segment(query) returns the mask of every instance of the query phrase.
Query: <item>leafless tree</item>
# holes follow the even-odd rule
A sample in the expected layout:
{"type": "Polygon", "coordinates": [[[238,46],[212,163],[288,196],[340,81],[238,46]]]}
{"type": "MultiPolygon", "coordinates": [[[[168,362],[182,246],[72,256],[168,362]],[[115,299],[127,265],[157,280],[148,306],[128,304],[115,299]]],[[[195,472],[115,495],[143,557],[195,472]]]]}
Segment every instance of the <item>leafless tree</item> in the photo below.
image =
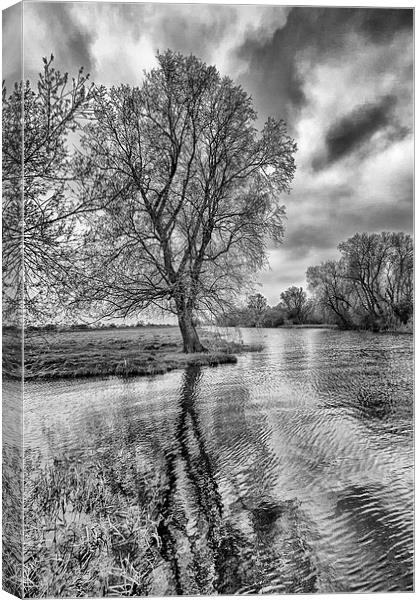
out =
{"type": "Polygon", "coordinates": [[[311,307],[306,294],[302,287],[292,286],[280,294],[281,305],[286,309],[289,318],[295,319],[299,324],[304,323],[311,309],[311,307]]]}
{"type": "Polygon", "coordinates": [[[308,289],[314,293],[315,300],[329,320],[332,316],[332,321],[338,323],[341,327],[351,329],[353,325],[350,311],[352,307],[351,300],[351,287],[344,278],[345,266],[343,261],[328,261],[317,266],[309,267],[306,274],[308,285],[308,289]]]}
{"type": "Polygon", "coordinates": [[[262,323],[265,314],[268,308],[267,300],[261,293],[257,293],[249,296],[248,301],[248,308],[252,315],[252,318],[255,326],[259,327],[262,323]]]}
{"type": "MultiPolygon", "coordinates": [[[[103,209],[90,218],[85,244],[86,276],[78,279],[78,303],[90,309],[97,307],[103,314],[126,317],[148,307],[157,307],[177,314],[186,353],[203,350],[194,325],[194,318],[198,311],[214,313],[247,287],[251,272],[264,266],[266,242],[270,238],[280,242],[283,232],[284,207],[279,204],[279,195],[288,190],[295,171],[293,155],[297,147],[287,134],[284,122],[269,118],[260,135],[254,127],[256,114],[250,97],[230,80],[192,56],[187,57],[168,51],[158,55],[159,67],[146,74],[141,87],[122,86],[98,90],[95,97],[94,120],[87,128],[84,143],[86,158],[99,183],[95,196],[102,195],[103,209]]],[[[87,187],[84,193],[93,195],[87,187]]]]}
{"type": "Polygon", "coordinates": [[[309,286],[320,303],[338,318],[339,323],[347,327],[365,327],[376,329],[391,327],[399,323],[406,324],[413,314],[413,242],[411,236],[405,233],[383,232],[379,233],[358,233],[338,246],[342,256],[339,261],[330,261],[319,266],[308,268],[307,275],[309,286]]]}
{"type": "Polygon", "coordinates": [[[357,296],[357,303],[369,317],[373,321],[384,323],[392,316],[406,322],[412,311],[413,273],[413,246],[411,237],[405,233],[383,232],[379,234],[357,234],[338,246],[347,265],[345,277],[353,283],[353,288],[357,296]]]}
{"type": "Polygon", "coordinates": [[[23,299],[27,316],[36,319],[43,319],[46,313],[56,310],[55,301],[60,288],[60,283],[72,262],[71,249],[74,238],[75,217],[84,208],[75,193],[75,167],[74,154],[69,147],[69,139],[72,134],[76,136],[82,118],[86,116],[91,90],[87,85],[88,78],[81,68],[77,77],[69,84],[67,73],[63,74],[54,68],[52,57],[43,59],[43,67],[35,89],[28,81],[15,84],[13,91],[8,95],[3,81],[3,99],[2,122],[3,132],[2,155],[3,203],[3,306],[5,320],[12,318],[23,299]]]}

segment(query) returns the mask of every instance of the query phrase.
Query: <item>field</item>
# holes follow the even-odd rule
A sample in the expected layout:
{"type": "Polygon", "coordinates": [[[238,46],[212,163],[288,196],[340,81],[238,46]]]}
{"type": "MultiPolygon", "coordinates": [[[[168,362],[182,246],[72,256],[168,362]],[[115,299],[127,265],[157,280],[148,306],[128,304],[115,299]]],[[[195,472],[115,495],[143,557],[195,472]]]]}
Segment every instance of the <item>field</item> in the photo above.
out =
{"type": "MultiPolygon", "coordinates": [[[[145,376],[163,373],[191,365],[205,365],[214,366],[226,363],[236,363],[236,353],[259,348],[245,346],[239,341],[233,341],[220,334],[212,333],[206,330],[200,331],[200,338],[208,350],[206,353],[184,354],[182,350],[182,340],[178,327],[172,326],[157,327],[51,332],[29,332],[25,339],[25,379],[49,379],[114,375],[125,376],[145,376]]],[[[4,371],[7,377],[17,378],[21,376],[19,365],[20,351],[18,340],[7,333],[3,338],[4,371]]]]}

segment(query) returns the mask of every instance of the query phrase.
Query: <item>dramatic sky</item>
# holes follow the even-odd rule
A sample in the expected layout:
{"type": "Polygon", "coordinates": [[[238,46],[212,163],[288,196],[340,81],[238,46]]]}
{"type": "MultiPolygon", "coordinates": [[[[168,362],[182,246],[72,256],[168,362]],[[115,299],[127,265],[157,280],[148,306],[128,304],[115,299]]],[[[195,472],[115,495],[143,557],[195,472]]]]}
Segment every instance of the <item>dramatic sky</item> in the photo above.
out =
{"type": "MultiPolygon", "coordinates": [[[[47,3],[26,1],[24,5],[24,60],[25,78],[33,78],[40,69],[41,57],[54,52],[58,68],[74,73],[82,64],[95,82],[109,85],[120,83],[140,84],[143,70],[155,66],[155,51],[169,48],[196,55],[240,83],[252,96],[259,115],[258,126],[270,115],[284,118],[298,145],[297,169],[292,192],[281,199],[287,208],[286,236],[282,245],[269,251],[271,270],[258,276],[270,304],[278,303],[279,293],[291,284],[305,285],[306,267],[337,256],[336,244],[357,232],[391,230],[411,232],[413,205],[413,36],[412,10],[403,9],[296,8],[250,6],[83,3],[47,3]]],[[[18,10],[11,8],[3,16],[3,42],[9,50],[18,42],[18,10]]],[[[4,64],[4,78],[9,82],[19,78],[19,54],[16,50],[4,64]]]]}

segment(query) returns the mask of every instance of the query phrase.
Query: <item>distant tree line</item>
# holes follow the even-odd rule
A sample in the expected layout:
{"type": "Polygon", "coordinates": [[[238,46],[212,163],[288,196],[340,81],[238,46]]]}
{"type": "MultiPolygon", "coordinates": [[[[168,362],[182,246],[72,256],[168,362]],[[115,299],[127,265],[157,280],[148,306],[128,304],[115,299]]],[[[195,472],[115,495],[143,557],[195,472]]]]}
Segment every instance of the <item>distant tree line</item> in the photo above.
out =
{"type": "MultiPolygon", "coordinates": [[[[27,325],[27,331],[55,332],[62,331],[77,331],[96,330],[119,329],[142,328],[153,328],[168,327],[167,324],[154,323],[139,321],[136,323],[129,324],[125,323],[114,323],[116,322],[89,324],[83,323],[65,324],[49,323],[42,325],[27,325]]],[[[18,327],[11,325],[13,326],[3,326],[3,331],[16,331],[18,327]]]]}
{"type": "Polygon", "coordinates": [[[287,325],[318,324],[323,323],[337,326],[343,329],[360,329],[376,331],[406,328],[411,325],[413,314],[413,241],[411,236],[404,233],[384,232],[379,234],[375,233],[358,233],[338,246],[342,256],[337,260],[328,261],[317,266],[309,267],[306,274],[310,296],[301,287],[291,286],[280,294],[279,303],[274,306],[269,306],[265,297],[260,293],[249,296],[247,303],[243,307],[232,308],[219,322],[225,326],[276,327],[287,325]]]}
{"type": "Polygon", "coordinates": [[[411,236],[405,233],[383,232],[379,234],[358,233],[338,246],[342,256],[338,260],[326,262],[308,269],[307,274],[308,287],[326,320],[344,328],[370,329],[376,331],[386,329],[393,329],[409,324],[413,315],[413,241],[411,236]]]}
{"type": "Polygon", "coordinates": [[[322,321],[322,316],[319,312],[316,304],[301,287],[292,286],[280,294],[280,299],[279,303],[273,306],[268,305],[267,300],[261,293],[249,296],[247,303],[243,306],[232,309],[219,319],[219,324],[226,326],[265,327],[276,327],[287,325],[320,324],[322,321]]]}

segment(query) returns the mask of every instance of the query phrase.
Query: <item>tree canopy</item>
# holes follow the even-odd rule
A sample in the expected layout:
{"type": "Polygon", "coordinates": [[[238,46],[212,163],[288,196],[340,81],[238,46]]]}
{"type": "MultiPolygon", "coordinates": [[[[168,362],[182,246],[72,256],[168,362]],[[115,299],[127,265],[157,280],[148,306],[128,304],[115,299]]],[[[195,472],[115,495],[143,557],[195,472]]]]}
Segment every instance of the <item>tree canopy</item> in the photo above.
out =
{"type": "Polygon", "coordinates": [[[88,78],[81,68],[77,76],[69,85],[67,72],[63,74],[54,68],[52,55],[48,60],[44,57],[43,68],[35,88],[29,81],[17,83],[9,96],[3,81],[3,104],[2,119],[3,133],[2,156],[3,209],[3,310],[6,319],[11,317],[20,307],[24,291],[25,312],[33,318],[44,318],[57,300],[59,285],[72,261],[70,250],[74,239],[74,217],[84,209],[83,202],[75,188],[76,167],[73,153],[69,150],[69,136],[79,129],[88,108],[91,90],[87,85],[88,78]]]}
{"type": "Polygon", "coordinates": [[[407,324],[413,313],[413,241],[410,235],[403,233],[384,232],[380,233],[358,233],[338,246],[342,257],[337,261],[330,261],[308,269],[307,276],[309,289],[313,291],[317,300],[331,317],[340,325],[347,328],[353,327],[374,329],[391,328],[399,324],[407,324]]]}
{"type": "Polygon", "coordinates": [[[286,309],[288,318],[294,320],[299,324],[304,323],[311,310],[311,306],[308,300],[306,292],[304,291],[302,287],[292,286],[280,294],[281,304],[286,309]]]}
{"type": "MultiPolygon", "coordinates": [[[[265,265],[267,240],[281,241],[283,233],[284,208],[279,201],[280,193],[288,191],[295,171],[294,154],[297,146],[287,134],[285,123],[270,118],[259,134],[255,127],[256,114],[250,97],[227,77],[222,78],[214,66],[208,66],[196,58],[167,51],[158,55],[159,67],[145,74],[141,87],[122,86],[96,89],[93,106],[94,118],[85,131],[83,143],[87,163],[94,174],[95,198],[102,197],[102,207],[90,220],[85,242],[86,277],[79,280],[79,295],[88,306],[97,305],[104,314],[126,317],[152,305],[177,314],[186,351],[202,350],[194,326],[194,316],[201,311],[214,314],[249,284],[249,274],[265,265]]],[[[85,194],[92,197],[92,189],[86,186],[85,194]]]]}

